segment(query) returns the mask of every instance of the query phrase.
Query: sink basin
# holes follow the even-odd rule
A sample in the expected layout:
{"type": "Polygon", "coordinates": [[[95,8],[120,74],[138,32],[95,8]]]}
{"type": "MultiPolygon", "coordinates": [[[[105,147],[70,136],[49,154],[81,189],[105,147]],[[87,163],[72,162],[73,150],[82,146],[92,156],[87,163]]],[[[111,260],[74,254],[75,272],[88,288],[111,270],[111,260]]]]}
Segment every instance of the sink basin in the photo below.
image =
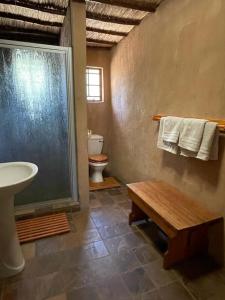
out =
{"type": "Polygon", "coordinates": [[[4,194],[15,194],[23,190],[33,179],[37,173],[38,171],[38,167],[34,164],[26,162],[11,162],[9,163],[1,163],[0,166],[0,197],[4,194]]]}
{"type": "Polygon", "coordinates": [[[0,278],[12,276],[19,272],[23,270],[25,263],[17,235],[14,214],[14,196],[28,186],[36,175],[38,171],[38,167],[34,164],[26,162],[11,162],[7,163],[0,163],[0,278]]]}

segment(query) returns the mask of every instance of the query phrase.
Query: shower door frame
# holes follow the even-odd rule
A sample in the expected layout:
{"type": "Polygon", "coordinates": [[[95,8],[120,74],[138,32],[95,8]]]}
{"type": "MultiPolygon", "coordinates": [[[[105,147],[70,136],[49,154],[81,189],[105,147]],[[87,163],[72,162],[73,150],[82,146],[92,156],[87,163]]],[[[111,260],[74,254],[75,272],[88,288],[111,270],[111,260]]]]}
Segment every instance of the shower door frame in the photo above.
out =
{"type": "MultiPolygon", "coordinates": [[[[69,171],[71,190],[71,198],[74,205],[79,205],[78,194],[77,157],[76,137],[75,122],[75,101],[73,89],[73,82],[72,51],[72,47],[66,47],[56,46],[44,44],[40,44],[0,39],[0,48],[13,48],[32,49],[44,51],[49,52],[65,54],[66,81],[67,91],[67,96],[68,118],[68,147],[69,151],[68,155],[69,171]]],[[[62,199],[52,199],[50,200],[36,203],[36,204],[47,205],[51,202],[56,202],[62,199]]],[[[29,207],[33,203],[25,205],[29,207]]]]}

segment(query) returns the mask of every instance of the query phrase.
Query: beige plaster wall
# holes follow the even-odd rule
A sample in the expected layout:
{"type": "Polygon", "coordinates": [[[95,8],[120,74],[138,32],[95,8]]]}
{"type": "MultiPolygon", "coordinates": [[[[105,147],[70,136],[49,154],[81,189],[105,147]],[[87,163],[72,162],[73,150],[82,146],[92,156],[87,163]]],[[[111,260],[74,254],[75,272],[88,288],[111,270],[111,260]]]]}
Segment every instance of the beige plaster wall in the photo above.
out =
{"type": "Polygon", "coordinates": [[[66,16],[65,16],[63,25],[60,31],[60,35],[59,42],[60,46],[69,47],[71,47],[72,42],[71,39],[71,12],[70,5],[67,9],[67,11],[66,16]]]}
{"type": "Polygon", "coordinates": [[[110,142],[111,128],[111,98],[110,75],[110,71],[111,53],[108,49],[93,47],[87,47],[87,66],[103,67],[104,92],[104,103],[88,103],[88,128],[92,130],[94,133],[99,134],[104,136],[104,147],[103,152],[108,154],[110,157],[110,145],[109,140],[110,142]]]}
{"type": "Polygon", "coordinates": [[[194,197],[204,205],[225,215],[225,165],[224,146],[225,136],[220,138],[220,160],[215,162],[207,162],[175,156],[157,149],[156,144],[159,125],[151,120],[151,116],[158,113],[197,117],[212,117],[225,119],[225,41],[224,37],[225,23],[225,0],[166,0],[159,8],[156,13],[148,16],[141,25],[135,28],[128,37],[124,39],[114,51],[111,64],[112,94],[113,134],[111,141],[112,153],[112,172],[125,182],[131,182],[154,178],[165,180],[190,195],[194,197]]]}
{"type": "Polygon", "coordinates": [[[86,209],[89,204],[89,191],[88,168],[87,140],[87,110],[86,97],[85,82],[86,60],[86,19],[85,4],[79,3],[71,2],[71,18],[72,40],[73,62],[74,89],[75,107],[76,128],[77,154],[78,187],[79,197],[80,204],[82,209],[86,209]]]}

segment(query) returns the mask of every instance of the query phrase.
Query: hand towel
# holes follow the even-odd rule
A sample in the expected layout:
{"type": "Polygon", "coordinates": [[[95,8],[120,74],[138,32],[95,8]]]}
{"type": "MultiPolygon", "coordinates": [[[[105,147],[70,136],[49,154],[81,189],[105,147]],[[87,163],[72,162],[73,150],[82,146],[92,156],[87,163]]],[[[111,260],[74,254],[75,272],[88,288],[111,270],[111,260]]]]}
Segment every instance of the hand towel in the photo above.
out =
{"type": "Polygon", "coordinates": [[[158,138],[157,147],[161,149],[169,152],[174,154],[178,154],[178,143],[172,143],[164,141],[163,138],[164,123],[166,119],[166,117],[162,117],[160,120],[160,124],[158,138]]]}
{"type": "Polygon", "coordinates": [[[169,117],[165,117],[164,121],[163,132],[162,137],[164,142],[177,143],[178,143],[179,138],[180,134],[181,126],[183,119],[183,118],[168,116],[169,117]]]}
{"type": "Polygon", "coordinates": [[[186,118],[184,118],[182,128],[179,140],[179,147],[181,147],[181,153],[186,156],[185,153],[186,150],[193,152],[193,155],[199,151],[203,136],[205,125],[207,121],[207,120],[198,119],[186,118]]]}
{"type": "Polygon", "coordinates": [[[217,123],[213,122],[207,122],[205,126],[204,132],[201,144],[200,149],[196,157],[197,158],[205,161],[212,160],[217,160],[218,158],[218,149],[219,135],[219,131],[217,127],[217,123]]]}

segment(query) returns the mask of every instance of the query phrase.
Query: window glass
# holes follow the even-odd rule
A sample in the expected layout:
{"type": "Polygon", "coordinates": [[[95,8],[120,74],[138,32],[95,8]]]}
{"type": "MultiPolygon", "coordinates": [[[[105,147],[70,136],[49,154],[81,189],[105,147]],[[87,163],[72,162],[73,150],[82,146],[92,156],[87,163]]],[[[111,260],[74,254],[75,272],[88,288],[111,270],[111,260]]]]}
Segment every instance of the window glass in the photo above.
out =
{"type": "Polygon", "coordinates": [[[103,77],[102,79],[103,72],[102,68],[92,67],[87,67],[86,70],[86,84],[87,100],[93,102],[102,102],[103,100],[103,77]]]}

